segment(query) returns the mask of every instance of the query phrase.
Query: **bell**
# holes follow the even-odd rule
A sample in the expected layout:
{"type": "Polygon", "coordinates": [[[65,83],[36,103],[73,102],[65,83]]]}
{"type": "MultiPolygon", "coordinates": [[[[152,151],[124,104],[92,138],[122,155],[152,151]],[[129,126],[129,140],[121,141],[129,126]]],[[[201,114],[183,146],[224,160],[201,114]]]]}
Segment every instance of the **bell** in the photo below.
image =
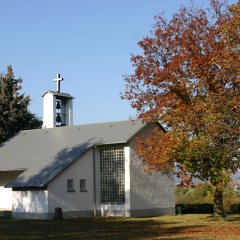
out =
{"type": "Polygon", "coordinates": [[[60,101],[57,101],[56,109],[61,109],[61,106],[60,101]]]}
{"type": "Polygon", "coordinates": [[[61,123],[62,122],[61,117],[60,113],[59,115],[58,113],[56,117],[56,122],[59,123],[61,123]]]}

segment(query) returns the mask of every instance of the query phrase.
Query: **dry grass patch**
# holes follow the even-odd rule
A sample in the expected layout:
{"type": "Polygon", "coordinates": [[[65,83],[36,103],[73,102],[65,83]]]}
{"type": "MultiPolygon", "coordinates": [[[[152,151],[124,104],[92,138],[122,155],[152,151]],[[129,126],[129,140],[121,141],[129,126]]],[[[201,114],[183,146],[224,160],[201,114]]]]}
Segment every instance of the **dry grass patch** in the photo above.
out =
{"type": "Polygon", "coordinates": [[[99,240],[104,239],[118,240],[122,239],[137,240],[159,239],[186,240],[210,240],[214,239],[235,240],[239,239],[240,233],[240,215],[235,215],[229,216],[223,219],[219,219],[213,218],[209,215],[182,215],[178,216],[166,216],[150,218],[83,218],[59,221],[19,220],[0,220],[0,240],[14,240],[19,239],[23,240],[48,239],[69,240],[78,239],[99,240]]]}

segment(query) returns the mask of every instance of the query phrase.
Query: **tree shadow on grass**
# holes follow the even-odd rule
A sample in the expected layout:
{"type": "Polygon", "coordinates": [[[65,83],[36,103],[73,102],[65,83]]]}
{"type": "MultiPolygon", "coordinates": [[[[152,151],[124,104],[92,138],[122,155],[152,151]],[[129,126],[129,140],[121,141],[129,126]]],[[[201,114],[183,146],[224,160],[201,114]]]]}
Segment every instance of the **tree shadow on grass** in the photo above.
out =
{"type": "Polygon", "coordinates": [[[223,219],[226,221],[234,223],[234,222],[239,223],[240,221],[240,215],[227,215],[227,217],[223,219]]]}
{"type": "Polygon", "coordinates": [[[228,214],[224,217],[220,217],[222,216],[216,217],[215,217],[212,215],[210,215],[204,218],[206,219],[210,222],[222,222],[220,221],[230,222],[235,223],[233,222],[239,223],[240,221],[240,215],[238,214],[239,215],[233,214],[234,215],[228,214]]]}
{"type": "Polygon", "coordinates": [[[0,221],[0,239],[23,240],[38,239],[63,240],[72,240],[81,239],[96,240],[107,239],[116,240],[129,239],[127,240],[136,239],[146,240],[149,239],[169,239],[170,237],[174,240],[194,240],[192,234],[188,237],[183,236],[186,232],[191,233],[197,233],[197,228],[203,227],[199,225],[195,226],[194,225],[186,226],[176,226],[180,223],[175,222],[171,223],[158,220],[158,221],[150,219],[133,219],[135,220],[120,218],[81,218],[77,219],[58,221],[23,220],[10,220],[0,221]]]}

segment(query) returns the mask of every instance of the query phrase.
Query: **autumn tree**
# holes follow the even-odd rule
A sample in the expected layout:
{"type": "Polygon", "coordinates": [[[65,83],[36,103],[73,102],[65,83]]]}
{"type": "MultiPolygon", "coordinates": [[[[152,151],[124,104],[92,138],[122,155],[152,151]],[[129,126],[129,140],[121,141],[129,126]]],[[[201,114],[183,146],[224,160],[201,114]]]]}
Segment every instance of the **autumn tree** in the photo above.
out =
{"type": "Polygon", "coordinates": [[[1,74],[0,77],[0,143],[4,141],[15,134],[21,130],[26,129],[31,129],[40,127],[42,123],[37,117],[28,110],[28,108],[30,101],[30,97],[20,93],[22,79],[15,79],[14,76],[12,67],[8,66],[6,74],[1,74]]]}
{"type": "Polygon", "coordinates": [[[214,202],[214,215],[224,215],[223,202],[223,191],[225,186],[230,180],[231,175],[238,170],[240,163],[240,53],[239,37],[240,23],[240,2],[228,6],[226,2],[221,0],[210,0],[210,7],[205,9],[187,8],[183,7],[169,20],[165,19],[163,14],[156,17],[156,22],[151,33],[138,43],[142,50],[142,54],[132,55],[131,61],[135,70],[134,74],[125,76],[126,88],[122,98],[130,101],[132,107],[137,110],[137,116],[146,121],[159,121],[167,128],[166,134],[156,129],[153,135],[146,140],[140,139],[137,150],[150,171],[165,169],[175,169],[177,175],[182,177],[183,183],[188,184],[193,176],[205,181],[209,181],[215,189],[214,202]]]}

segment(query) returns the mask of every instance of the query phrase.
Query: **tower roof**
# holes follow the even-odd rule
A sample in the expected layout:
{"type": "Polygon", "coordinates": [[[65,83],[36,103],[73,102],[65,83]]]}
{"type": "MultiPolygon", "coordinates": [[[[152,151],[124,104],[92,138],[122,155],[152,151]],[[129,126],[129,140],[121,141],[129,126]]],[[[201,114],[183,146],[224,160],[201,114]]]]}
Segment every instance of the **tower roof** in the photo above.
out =
{"type": "Polygon", "coordinates": [[[63,97],[68,98],[75,99],[73,96],[67,93],[58,92],[47,90],[49,91],[47,91],[41,96],[43,97],[48,93],[49,93],[55,96],[63,97]]]}

